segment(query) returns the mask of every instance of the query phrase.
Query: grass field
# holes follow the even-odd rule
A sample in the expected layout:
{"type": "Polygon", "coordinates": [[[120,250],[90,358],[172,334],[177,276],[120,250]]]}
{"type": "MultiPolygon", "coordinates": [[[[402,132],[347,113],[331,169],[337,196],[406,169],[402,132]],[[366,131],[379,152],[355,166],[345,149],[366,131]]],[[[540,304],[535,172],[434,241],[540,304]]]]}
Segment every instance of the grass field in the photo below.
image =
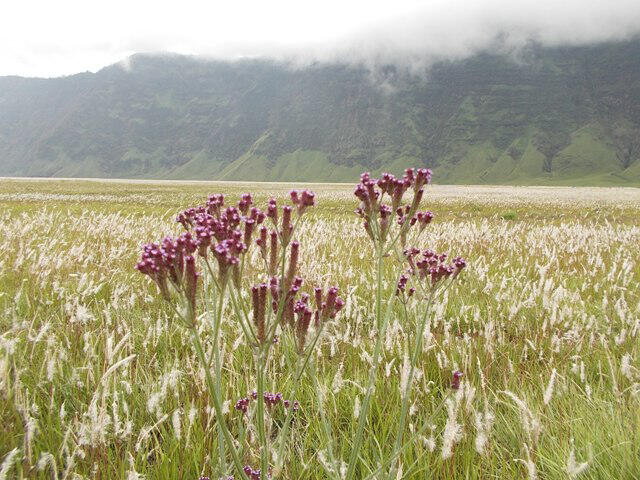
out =
{"type": "MultiPolygon", "coordinates": [[[[418,246],[463,256],[469,264],[451,288],[435,303],[418,363],[399,478],[423,479],[560,478],[627,479],[640,477],[640,188],[500,187],[434,186],[427,188],[426,207],[436,214],[418,246]],[[462,389],[450,389],[452,371],[464,372],[462,389]]],[[[219,435],[203,372],[184,327],[158,298],[155,285],[133,269],[143,243],[181,232],[174,215],[220,191],[233,201],[249,190],[261,208],[271,196],[284,201],[293,185],[267,184],[0,179],[0,478],[185,479],[231,474],[215,462],[219,435]]],[[[375,268],[371,244],[353,211],[357,206],[352,185],[306,184],[316,193],[317,205],[304,215],[295,237],[301,242],[300,269],[306,285],[337,285],[347,305],[321,338],[314,364],[322,399],[308,376],[304,376],[295,398],[299,403],[282,479],[328,479],[323,463],[329,438],[319,419],[322,412],[333,429],[335,456],[348,461],[376,338],[374,311],[375,268]]],[[[415,318],[404,322],[395,308],[385,339],[355,479],[369,476],[393,445],[409,341],[415,334],[415,318]]],[[[222,329],[223,392],[226,418],[234,433],[242,430],[244,419],[232,406],[255,388],[251,351],[227,304],[222,329]]],[[[269,365],[267,390],[290,396],[293,391],[289,368],[296,354],[285,330],[269,365]]],[[[255,441],[250,433],[241,451],[245,463],[257,464],[255,441]]],[[[396,288],[391,258],[384,268],[384,290],[396,288]]],[[[198,328],[209,352],[211,328],[205,317],[198,328]]],[[[283,421],[274,410],[271,421],[283,421]]]]}

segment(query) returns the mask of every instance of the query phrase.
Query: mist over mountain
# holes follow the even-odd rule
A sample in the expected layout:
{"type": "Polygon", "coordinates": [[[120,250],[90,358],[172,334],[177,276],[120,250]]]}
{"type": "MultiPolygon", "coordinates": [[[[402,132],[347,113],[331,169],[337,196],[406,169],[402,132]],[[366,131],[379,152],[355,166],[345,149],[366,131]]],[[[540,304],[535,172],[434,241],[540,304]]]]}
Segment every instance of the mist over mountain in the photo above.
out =
{"type": "Polygon", "coordinates": [[[434,169],[437,183],[505,183],[640,184],[640,40],[577,46],[545,47],[532,43],[513,54],[479,53],[456,60],[430,61],[427,69],[407,69],[395,64],[381,64],[372,69],[353,63],[311,62],[298,66],[272,60],[214,61],[175,55],[137,55],[99,71],[49,79],[0,77],[0,176],[37,176],[308,181],[353,181],[362,170],[400,172],[405,166],[428,166],[434,169]]]}

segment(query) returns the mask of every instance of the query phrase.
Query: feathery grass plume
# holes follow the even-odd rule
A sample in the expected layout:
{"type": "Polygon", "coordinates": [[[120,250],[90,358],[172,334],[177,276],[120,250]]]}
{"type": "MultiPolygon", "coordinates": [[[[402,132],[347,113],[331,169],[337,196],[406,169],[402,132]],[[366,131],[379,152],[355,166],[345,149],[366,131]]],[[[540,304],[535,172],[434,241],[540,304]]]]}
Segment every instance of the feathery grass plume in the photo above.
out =
{"type": "Polygon", "coordinates": [[[489,408],[488,404],[485,402],[484,412],[474,412],[474,422],[476,430],[476,436],[474,444],[477,453],[481,455],[486,455],[486,445],[489,439],[490,435],[495,419],[494,413],[489,408]]]}
{"type": "Polygon", "coordinates": [[[566,468],[565,470],[568,475],[570,479],[575,479],[587,470],[589,463],[585,462],[577,463],[575,456],[575,452],[573,438],[571,441],[571,447],[569,455],[567,459],[566,468]]]}
{"type": "Polygon", "coordinates": [[[10,472],[14,464],[20,460],[20,450],[17,448],[12,449],[5,457],[0,467],[0,480],[7,480],[10,472]]]}
{"type": "Polygon", "coordinates": [[[544,393],[543,401],[544,405],[548,405],[550,402],[553,395],[554,387],[556,379],[557,373],[556,368],[553,368],[552,371],[549,381],[544,393]]]}
{"type": "Polygon", "coordinates": [[[526,457],[525,459],[520,459],[527,471],[528,480],[538,480],[537,469],[535,463],[532,459],[529,446],[525,442],[523,446],[525,451],[526,457]]]}
{"type": "Polygon", "coordinates": [[[536,449],[542,428],[539,418],[532,412],[527,404],[512,392],[508,391],[503,391],[503,393],[512,399],[519,409],[520,415],[521,423],[530,443],[532,448],[536,449]]]}

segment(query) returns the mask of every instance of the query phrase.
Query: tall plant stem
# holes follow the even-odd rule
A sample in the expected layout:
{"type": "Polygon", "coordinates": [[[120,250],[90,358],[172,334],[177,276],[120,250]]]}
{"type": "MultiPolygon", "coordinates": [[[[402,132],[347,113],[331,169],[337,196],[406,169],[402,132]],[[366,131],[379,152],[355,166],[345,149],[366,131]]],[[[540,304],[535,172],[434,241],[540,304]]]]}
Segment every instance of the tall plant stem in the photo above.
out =
{"type": "MultiPolygon", "coordinates": [[[[321,323],[313,340],[306,352],[304,356],[299,356],[296,362],[298,366],[294,380],[294,388],[292,394],[292,398],[295,400],[301,378],[307,365],[310,361],[311,357],[315,351],[315,347],[322,333],[324,325],[325,324],[321,323]],[[303,362],[299,362],[301,358],[303,362]]],[[[291,405],[282,428],[279,435],[279,443],[276,470],[276,474],[282,465],[285,442],[288,436],[290,426],[294,412],[293,405],[291,405]]]]}
{"type": "MultiPolygon", "coordinates": [[[[400,451],[402,445],[404,429],[409,406],[414,374],[418,357],[421,351],[424,337],[424,332],[431,308],[434,295],[434,289],[430,294],[425,313],[421,318],[413,351],[410,361],[410,369],[407,376],[406,383],[403,394],[400,418],[397,427],[395,444],[393,450],[392,457],[396,457],[396,452],[400,451]]],[[[390,470],[389,479],[395,478],[398,466],[398,463],[390,470]]]]}
{"type": "MultiPolygon", "coordinates": [[[[220,292],[218,304],[214,317],[214,340],[213,349],[216,377],[215,382],[217,398],[221,399],[222,395],[220,349],[220,329],[222,318],[223,303],[224,297],[223,292],[220,292]]],[[[227,471],[226,458],[226,453],[224,445],[224,441],[222,427],[222,421],[218,421],[217,424],[219,443],[220,458],[222,463],[223,473],[227,471]]]]}
{"type": "Polygon", "coordinates": [[[266,361],[266,355],[264,349],[260,347],[256,356],[257,376],[257,422],[259,439],[261,447],[260,455],[261,459],[261,468],[262,472],[268,472],[268,449],[264,415],[264,372],[266,361]]]}
{"type": "Polygon", "coordinates": [[[318,407],[321,421],[328,444],[327,450],[332,470],[330,474],[335,475],[339,472],[339,466],[336,461],[333,448],[334,444],[332,431],[328,421],[323,407],[324,399],[324,393],[320,387],[314,361],[310,361],[311,375],[313,379],[318,403],[318,407]]]}
{"type": "Polygon", "coordinates": [[[230,451],[237,474],[244,480],[249,480],[243,470],[242,463],[233,442],[233,440],[225,422],[222,410],[221,400],[217,393],[214,381],[211,375],[210,369],[207,368],[206,358],[202,344],[196,328],[192,326],[191,330],[194,346],[199,359],[205,370],[205,376],[209,392],[212,397],[216,414],[217,422],[221,427],[225,440],[230,451]]]}
{"type": "Polygon", "coordinates": [[[378,329],[372,364],[370,369],[366,395],[362,405],[358,420],[357,429],[349,460],[347,473],[345,479],[351,480],[355,473],[356,465],[361,447],[371,398],[374,388],[376,378],[376,374],[382,349],[383,339],[385,335],[393,298],[388,299],[384,317],[382,315],[382,278],[383,256],[383,246],[379,244],[376,248],[377,261],[376,286],[376,312],[378,329]]]}

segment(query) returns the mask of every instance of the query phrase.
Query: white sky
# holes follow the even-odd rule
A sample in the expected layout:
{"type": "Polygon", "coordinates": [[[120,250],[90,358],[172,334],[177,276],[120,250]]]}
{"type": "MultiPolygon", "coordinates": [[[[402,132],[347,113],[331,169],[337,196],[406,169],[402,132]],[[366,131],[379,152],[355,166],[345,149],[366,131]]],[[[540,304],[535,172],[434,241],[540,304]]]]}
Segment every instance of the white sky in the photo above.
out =
{"type": "Polygon", "coordinates": [[[89,70],[94,71],[137,52],[158,52],[165,51],[222,58],[237,58],[243,56],[264,56],[301,62],[335,60],[368,64],[385,63],[405,63],[418,66],[434,58],[466,56],[479,49],[494,46],[499,36],[501,48],[516,48],[532,38],[547,45],[584,43],[627,38],[640,32],[640,0],[385,0],[238,0],[212,1],[61,0],[0,0],[0,75],[57,76],[89,70]]]}

